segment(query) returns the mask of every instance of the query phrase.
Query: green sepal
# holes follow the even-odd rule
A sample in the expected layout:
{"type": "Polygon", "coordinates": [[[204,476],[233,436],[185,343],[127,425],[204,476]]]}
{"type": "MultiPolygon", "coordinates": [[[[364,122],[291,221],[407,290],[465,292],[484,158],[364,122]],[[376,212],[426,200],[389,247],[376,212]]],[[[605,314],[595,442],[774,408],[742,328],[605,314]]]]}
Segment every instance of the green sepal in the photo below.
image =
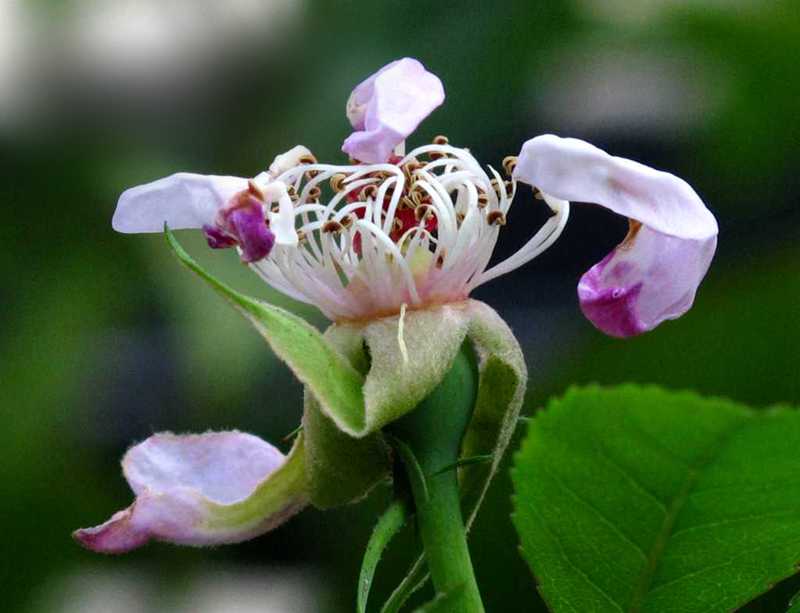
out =
{"type": "Polygon", "coordinates": [[[170,231],[165,229],[168,243],[184,265],[197,274],[247,318],[270,345],[276,355],[290,367],[299,380],[309,388],[326,414],[333,419],[341,430],[352,433],[364,431],[363,414],[364,399],[362,389],[364,378],[356,369],[325,340],[320,332],[301,318],[285,310],[241,294],[212,276],[196,263],[180,245],[170,231]]]}
{"type": "MultiPolygon", "coordinates": [[[[378,483],[390,475],[390,458],[381,433],[374,433],[361,438],[355,438],[344,432],[324,413],[312,392],[306,387],[304,393],[303,429],[306,441],[307,469],[311,501],[315,507],[325,509],[353,502],[362,498],[378,483]]],[[[344,332],[337,326],[331,326],[323,335],[326,341],[360,373],[366,372],[370,367],[361,337],[344,332]]]]}
{"type": "Polygon", "coordinates": [[[399,500],[394,500],[378,520],[366,548],[359,577],[357,596],[357,613],[366,613],[368,597],[372,586],[374,575],[382,554],[392,539],[406,523],[408,513],[405,503],[399,500]]]}

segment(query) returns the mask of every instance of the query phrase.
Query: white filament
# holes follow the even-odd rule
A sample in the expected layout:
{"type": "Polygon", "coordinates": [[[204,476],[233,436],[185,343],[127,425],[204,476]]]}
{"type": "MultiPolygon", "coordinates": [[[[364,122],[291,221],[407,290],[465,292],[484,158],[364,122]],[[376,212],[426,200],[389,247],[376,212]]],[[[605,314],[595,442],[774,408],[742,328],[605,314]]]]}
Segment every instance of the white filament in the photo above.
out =
{"type": "MultiPolygon", "coordinates": [[[[467,150],[433,143],[410,151],[398,164],[349,165],[301,164],[285,169],[272,179],[284,183],[292,193],[294,225],[301,240],[295,246],[279,240],[269,257],[251,265],[269,284],[295,299],[316,305],[331,320],[349,320],[394,313],[428,304],[464,300],[472,289],[531,260],[555,242],[567,221],[569,205],[547,195],[543,197],[555,214],[519,251],[506,260],[486,270],[499,234],[500,225],[488,221],[506,217],[517,186],[512,182],[509,195],[504,182],[495,169],[484,170],[467,150]],[[426,197],[427,213],[436,217],[436,231],[427,230],[425,217],[399,230],[401,206],[411,187],[426,197]],[[312,197],[315,186],[323,191],[322,201],[332,176],[342,174],[340,192],[331,192],[326,204],[312,197]],[[431,153],[435,158],[412,172],[410,186],[402,167],[431,153]],[[374,186],[374,199],[363,195],[364,186],[374,186]],[[358,194],[357,202],[347,201],[352,194],[358,194]]],[[[285,221],[286,202],[280,201],[280,221],[285,221]]],[[[403,350],[402,320],[398,340],[403,350]]]]}

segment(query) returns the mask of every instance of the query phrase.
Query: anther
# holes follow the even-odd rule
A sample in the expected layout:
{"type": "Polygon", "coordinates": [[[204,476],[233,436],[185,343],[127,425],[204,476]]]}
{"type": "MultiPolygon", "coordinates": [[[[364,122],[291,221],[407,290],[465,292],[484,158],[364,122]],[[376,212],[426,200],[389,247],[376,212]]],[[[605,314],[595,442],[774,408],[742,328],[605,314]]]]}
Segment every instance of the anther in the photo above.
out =
{"type": "Polygon", "coordinates": [[[465,214],[460,212],[456,214],[456,216],[457,224],[460,226],[462,222],[463,222],[465,218],[465,214]]]}
{"type": "Polygon", "coordinates": [[[322,233],[337,233],[342,231],[343,227],[341,223],[337,221],[333,220],[329,220],[323,224],[322,229],[322,233]]]}
{"type": "Polygon", "coordinates": [[[429,205],[423,204],[415,208],[414,212],[415,216],[415,219],[419,222],[430,219],[433,215],[432,209],[429,205]]]}
{"type": "Polygon", "coordinates": [[[403,230],[404,226],[403,222],[400,219],[396,218],[393,220],[392,227],[392,232],[399,232],[403,230]]]}
{"type": "Polygon", "coordinates": [[[432,140],[433,144],[438,145],[448,145],[449,143],[449,138],[443,135],[438,135],[432,140]]]}
{"type": "Polygon", "coordinates": [[[514,192],[514,183],[511,181],[507,180],[506,182],[505,180],[505,191],[507,196],[512,196],[514,192]]]}
{"type": "Polygon", "coordinates": [[[316,158],[313,154],[309,153],[298,158],[298,164],[314,164],[318,162],[316,158]]]}
{"type": "Polygon", "coordinates": [[[322,189],[315,185],[310,190],[309,188],[307,199],[310,201],[319,199],[322,193],[322,189]]]}
{"type": "Polygon", "coordinates": [[[310,180],[314,178],[321,173],[321,170],[312,169],[305,172],[305,175],[308,180],[310,180]]]}
{"type": "Polygon", "coordinates": [[[512,176],[514,170],[517,164],[518,160],[518,156],[508,156],[503,159],[502,165],[505,171],[508,176],[512,176]]]}
{"type": "Polygon", "coordinates": [[[287,189],[287,192],[290,197],[295,197],[297,194],[296,190],[294,186],[295,185],[288,185],[286,189],[287,189]]]}
{"type": "Polygon", "coordinates": [[[365,199],[370,199],[374,200],[378,194],[378,189],[375,185],[371,184],[366,186],[362,189],[361,193],[365,199]]]}
{"type": "Polygon", "coordinates": [[[437,256],[435,264],[437,268],[442,268],[444,264],[445,260],[445,252],[443,251],[437,256]]]}
{"type": "Polygon", "coordinates": [[[492,210],[487,215],[487,224],[492,225],[502,226],[506,225],[506,216],[502,211],[498,210],[492,210]]]}
{"type": "Polygon", "coordinates": [[[248,180],[248,190],[251,195],[258,199],[262,201],[264,200],[264,195],[260,188],[256,184],[253,180],[248,180]]]}
{"type": "Polygon", "coordinates": [[[347,215],[341,219],[340,222],[343,228],[347,229],[348,228],[352,226],[354,221],[352,215],[347,215]]]}
{"type": "Polygon", "coordinates": [[[535,199],[540,200],[544,200],[544,197],[542,193],[538,188],[534,187],[533,188],[533,194],[535,199]]]}
{"type": "Polygon", "coordinates": [[[330,186],[335,192],[339,192],[343,191],[344,187],[344,182],[347,176],[343,173],[338,173],[331,176],[330,181],[330,186]]]}
{"type": "Polygon", "coordinates": [[[489,204],[489,199],[488,194],[482,192],[478,194],[477,202],[477,206],[482,209],[487,207],[489,204]]]}
{"type": "Polygon", "coordinates": [[[304,230],[300,229],[296,232],[298,239],[298,240],[301,244],[307,240],[307,236],[304,230]]]}
{"type": "Polygon", "coordinates": [[[403,196],[400,200],[398,207],[400,210],[411,209],[415,209],[417,205],[413,198],[409,198],[408,196],[403,196]]]}

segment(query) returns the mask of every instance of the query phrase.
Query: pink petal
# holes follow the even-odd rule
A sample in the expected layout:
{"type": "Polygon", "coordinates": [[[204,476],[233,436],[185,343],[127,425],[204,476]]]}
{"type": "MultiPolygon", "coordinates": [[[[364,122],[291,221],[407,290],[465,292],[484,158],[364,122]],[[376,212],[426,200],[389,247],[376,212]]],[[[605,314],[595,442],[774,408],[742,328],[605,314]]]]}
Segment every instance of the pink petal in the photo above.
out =
{"type": "Polygon", "coordinates": [[[237,193],[247,188],[247,179],[229,176],[202,175],[190,173],[178,173],[155,181],[126,190],[120,197],[111,225],[117,232],[130,233],[163,232],[165,222],[172,229],[201,228],[205,225],[214,226],[217,212],[237,193]]]}
{"type": "Polygon", "coordinates": [[[283,522],[306,504],[303,488],[285,478],[272,497],[263,494],[287,462],[287,458],[273,446],[252,435],[233,431],[195,435],[157,434],[130,449],[123,460],[124,474],[136,496],[134,503],[99,526],[75,531],[74,537],[87,548],[103,553],[121,553],[138,547],[153,539],[188,545],[205,545],[240,542],[263,533],[283,522]]]}
{"type": "Polygon", "coordinates": [[[691,307],[695,293],[709,266],[716,247],[718,228],[716,220],[693,189],[680,178],[623,158],[613,157],[593,145],[577,139],[543,135],[527,141],[523,146],[514,173],[516,178],[560,199],[596,203],[637,222],[624,242],[583,276],[577,289],[583,312],[598,328],[610,335],[627,337],[652,329],[665,320],[678,318],[691,307]]]}
{"type": "Polygon", "coordinates": [[[354,158],[367,163],[381,163],[387,160],[396,146],[405,140],[431,112],[443,103],[445,95],[443,86],[438,77],[427,71],[419,61],[411,58],[404,58],[389,64],[357,86],[352,93],[347,105],[347,115],[355,131],[344,142],[342,150],[354,158]]]}

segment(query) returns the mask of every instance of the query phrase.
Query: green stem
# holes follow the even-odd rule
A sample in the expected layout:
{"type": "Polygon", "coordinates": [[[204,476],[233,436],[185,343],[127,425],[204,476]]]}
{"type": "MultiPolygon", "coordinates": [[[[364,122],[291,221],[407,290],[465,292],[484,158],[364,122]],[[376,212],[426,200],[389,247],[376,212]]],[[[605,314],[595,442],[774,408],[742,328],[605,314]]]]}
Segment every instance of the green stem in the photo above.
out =
{"type": "Polygon", "coordinates": [[[457,463],[462,438],[471,418],[477,392],[477,369],[475,355],[469,343],[464,343],[450,371],[436,389],[411,413],[394,423],[389,429],[390,433],[404,444],[413,454],[418,466],[414,467],[405,461],[415,505],[419,533],[424,547],[426,559],[436,591],[440,594],[458,593],[456,600],[458,613],[482,613],[484,610],[472,567],[460,505],[457,470],[441,470],[457,463]],[[424,479],[419,478],[420,468],[424,479]]]}

